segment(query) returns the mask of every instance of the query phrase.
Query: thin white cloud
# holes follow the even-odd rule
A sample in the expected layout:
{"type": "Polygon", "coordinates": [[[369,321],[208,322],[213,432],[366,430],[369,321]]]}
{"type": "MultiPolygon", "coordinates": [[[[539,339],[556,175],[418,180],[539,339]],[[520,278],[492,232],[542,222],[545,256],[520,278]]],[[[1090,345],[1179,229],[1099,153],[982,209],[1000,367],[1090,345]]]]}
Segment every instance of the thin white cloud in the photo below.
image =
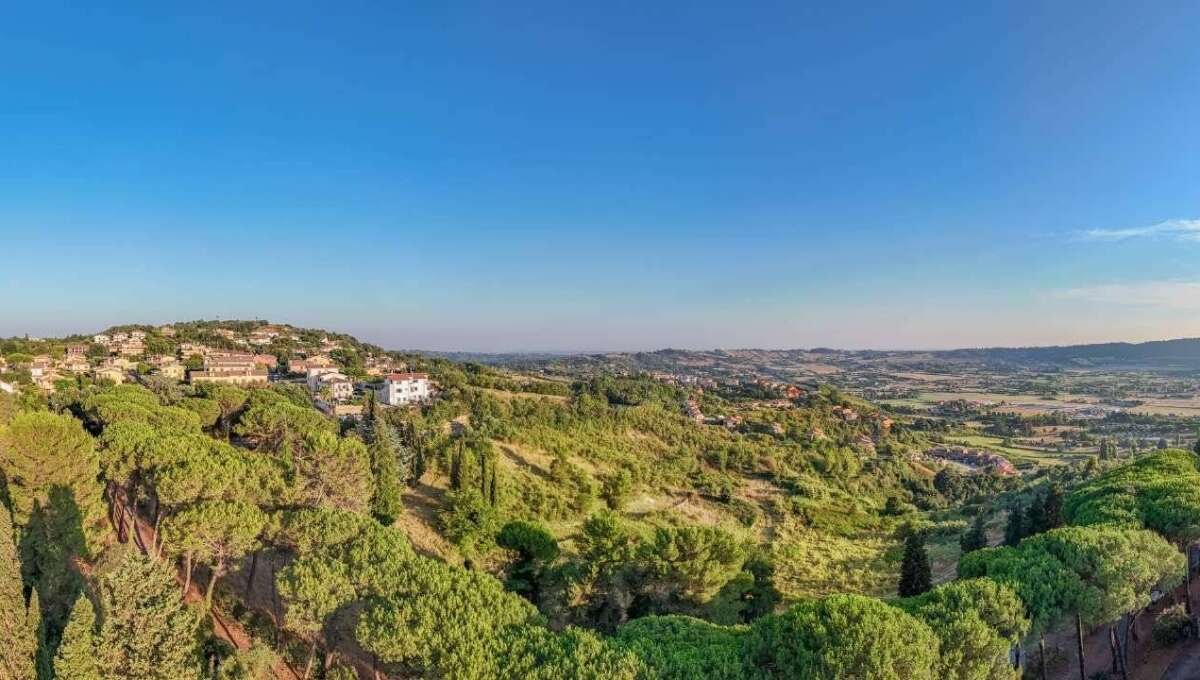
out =
{"type": "Polygon", "coordinates": [[[1200,241],[1200,219],[1173,219],[1146,226],[1117,229],[1093,229],[1080,232],[1080,236],[1086,240],[1099,241],[1119,241],[1136,238],[1161,237],[1187,241],[1200,241]]]}
{"type": "Polygon", "coordinates": [[[1200,281],[1146,281],[1133,283],[1117,283],[1080,287],[1057,291],[1055,297],[1063,299],[1110,304],[1154,308],[1178,311],[1185,310],[1200,310],[1200,281]]]}

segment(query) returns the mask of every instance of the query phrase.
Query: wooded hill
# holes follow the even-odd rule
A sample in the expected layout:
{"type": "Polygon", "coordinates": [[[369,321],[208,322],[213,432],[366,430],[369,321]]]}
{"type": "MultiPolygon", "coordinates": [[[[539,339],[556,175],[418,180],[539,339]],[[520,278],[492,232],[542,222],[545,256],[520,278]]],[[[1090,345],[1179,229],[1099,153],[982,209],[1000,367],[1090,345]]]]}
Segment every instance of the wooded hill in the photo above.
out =
{"type": "MultiPolygon", "coordinates": [[[[12,543],[0,539],[0,625],[16,643],[0,651],[0,666],[14,678],[271,678],[275,677],[620,678],[866,677],[875,678],[1012,678],[1006,652],[1012,643],[1077,615],[1088,626],[1143,606],[1152,585],[1166,586],[1182,577],[1181,553],[1155,531],[1182,541],[1190,515],[1168,526],[1150,512],[1087,519],[1069,503],[1068,517],[1087,527],[1055,528],[1057,521],[1040,520],[1014,548],[972,551],[958,570],[969,580],[949,581],[968,518],[988,519],[997,499],[1029,496],[1023,481],[933,469],[917,456],[931,436],[923,423],[889,421],[873,406],[826,387],[782,405],[777,395],[712,391],[702,395],[641,377],[599,376],[571,383],[435,358],[405,357],[439,385],[438,398],[419,409],[383,409],[368,398],[362,420],[338,422],[319,413],[302,387],[283,384],[254,389],[148,380],[144,386],[95,384],[82,378],[47,395],[0,396],[0,469],[12,543]],[[703,425],[683,413],[689,398],[720,423],[703,425]],[[925,545],[950,568],[936,580],[931,572],[925,545]],[[1053,576],[1050,594],[1031,580],[1033,574],[1053,576]],[[894,599],[898,582],[911,597],[894,599]]],[[[1139,476],[1113,486],[1136,499],[1160,491],[1139,476]]],[[[1064,469],[1054,481],[1071,483],[1083,472],[1064,469]]],[[[345,341],[359,359],[377,350],[345,341]]]]}

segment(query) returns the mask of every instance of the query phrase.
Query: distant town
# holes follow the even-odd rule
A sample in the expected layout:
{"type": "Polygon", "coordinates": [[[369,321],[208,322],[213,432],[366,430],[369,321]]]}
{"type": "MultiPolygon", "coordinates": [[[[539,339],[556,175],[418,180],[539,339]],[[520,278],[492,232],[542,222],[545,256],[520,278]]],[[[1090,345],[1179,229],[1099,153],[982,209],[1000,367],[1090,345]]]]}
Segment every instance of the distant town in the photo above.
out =
{"type": "MultiPolygon", "coordinates": [[[[369,390],[383,406],[405,406],[426,402],[434,392],[428,374],[407,371],[407,364],[382,352],[369,351],[362,355],[353,378],[331,356],[349,349],[342,341],[326,336],[306,337],[287,325],[265,324],[236,329],[209,323],[126,328],[50,342],[31,337],[28,341],[44,344],[46,352],[35,355],[0,357],[0,374],[10,369],[20,375],[27,375],[32,384],[46,393],[83,375],[102,383],[144,382],[151,379],[193,384],[222,383],[245,387],[279,382],[302,384],[310,391],[318,408],[330,415],[352,417],[362,414],[361,397],[369,390]]],[[[0,380],[0,390],[11,393],[17,391],[17,384],[0,380]]]]}

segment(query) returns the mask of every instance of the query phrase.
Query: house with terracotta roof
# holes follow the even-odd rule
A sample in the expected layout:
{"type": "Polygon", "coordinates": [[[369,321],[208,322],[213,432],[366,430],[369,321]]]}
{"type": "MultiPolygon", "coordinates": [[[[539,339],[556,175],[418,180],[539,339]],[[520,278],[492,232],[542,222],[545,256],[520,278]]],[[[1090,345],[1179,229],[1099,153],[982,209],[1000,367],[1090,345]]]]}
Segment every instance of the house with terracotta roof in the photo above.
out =
{"type": "Polygon", "coordinates": [[[269,381],[269,373],[264,369],[247,369],[213,372],[206,369],[188,371],[188,381],[193,384],[208,383],[222,383],[242,386],[251,385],[266,385],[269,381]]]}

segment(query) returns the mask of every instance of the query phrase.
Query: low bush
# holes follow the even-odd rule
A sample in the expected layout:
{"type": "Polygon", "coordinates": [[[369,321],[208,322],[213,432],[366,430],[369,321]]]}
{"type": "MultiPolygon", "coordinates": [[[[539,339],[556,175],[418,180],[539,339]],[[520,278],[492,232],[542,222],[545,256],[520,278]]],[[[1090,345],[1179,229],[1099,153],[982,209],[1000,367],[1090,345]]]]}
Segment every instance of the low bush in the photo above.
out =
{"type": "Polygon", "coordinates": [[[1152,636],[1157,645],[1168,646],[1188,638],[1192,631],[1192,624],[1186,612],[1184,604],[1181,603],[1163,610],[1155,618],[1152,629],[1152,636]]]}

